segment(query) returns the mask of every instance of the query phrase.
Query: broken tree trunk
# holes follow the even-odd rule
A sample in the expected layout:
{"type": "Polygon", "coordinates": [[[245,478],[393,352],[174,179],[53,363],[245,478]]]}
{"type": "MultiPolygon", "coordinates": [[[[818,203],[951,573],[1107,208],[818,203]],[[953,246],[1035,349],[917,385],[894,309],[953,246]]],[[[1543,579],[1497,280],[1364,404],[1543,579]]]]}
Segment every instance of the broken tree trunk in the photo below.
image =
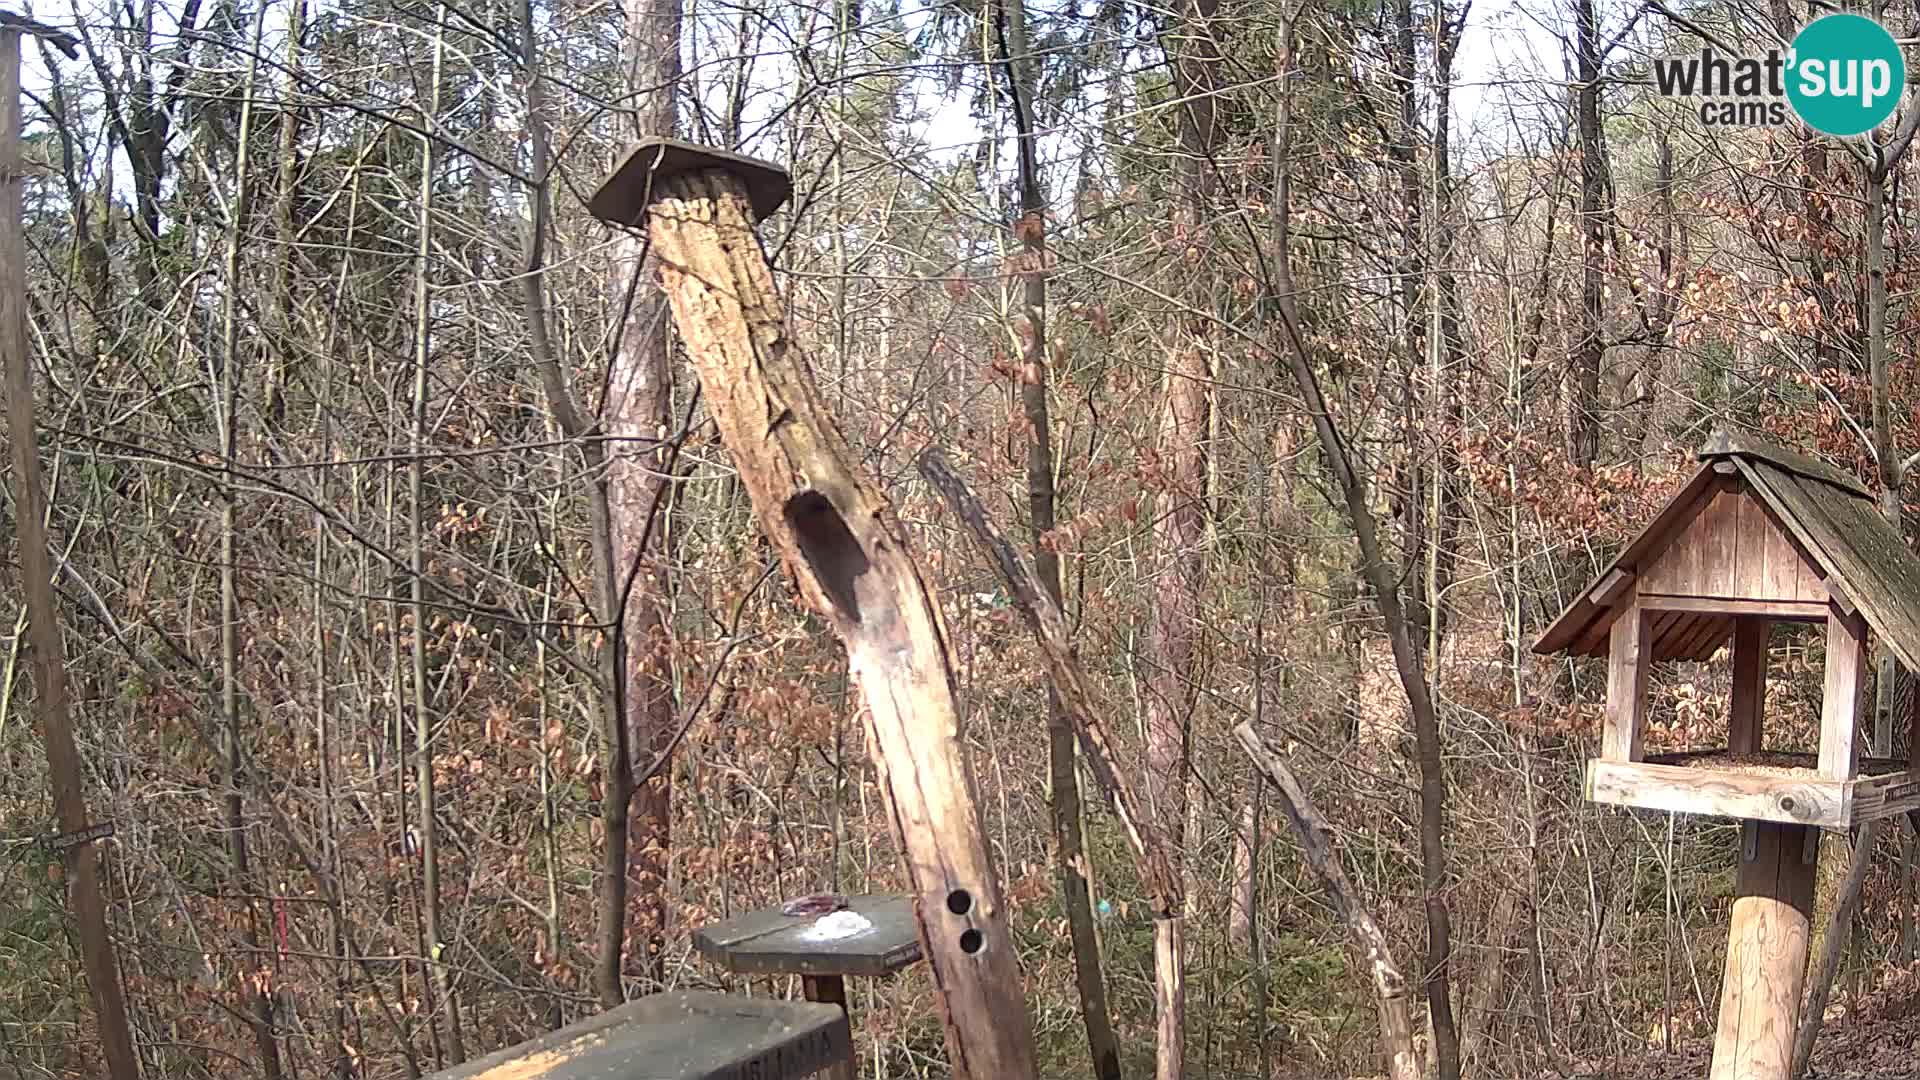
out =
{"type": "Polygon", "coordinates": [[[680,334],[701,380],[702,391],[765,532],[793,573],[804,599],[828,620],[844,644],[868,705],[870,743],[904,849],[925,958],[930,963],[955,1077],[1029,1077],[1035,1074],[1033,1040],[1004,903],[983,837],[975,787],[963,757],[948,641],[934,601],[891,506],[865,474],[824,404],[802,351],[786,331],[784,307],[753,225],[786,198],[786,174],[776,166],[659,138],[634,151],[589,205],[604,219],[647,227],[680,334]]]}
{"type": "Polygon", "coordinates": [[[1375,988],[1380,1017],[1382,1046],[1389,1080],[1421,1080],[1422,1068],[1414,1044],[1410,996],[1405,979],[1394,962],[1386,938],[1345,873],[1339,854],[1332,842],[1332,831],[1286,764],[1266,747],[1250,724],[1241,723],[1234,733],[1258,769],[1277,787],[1280,804],[1299,839],[1306,862],[1325,887],[1336,908],[1365,955],[1375,988]]]}

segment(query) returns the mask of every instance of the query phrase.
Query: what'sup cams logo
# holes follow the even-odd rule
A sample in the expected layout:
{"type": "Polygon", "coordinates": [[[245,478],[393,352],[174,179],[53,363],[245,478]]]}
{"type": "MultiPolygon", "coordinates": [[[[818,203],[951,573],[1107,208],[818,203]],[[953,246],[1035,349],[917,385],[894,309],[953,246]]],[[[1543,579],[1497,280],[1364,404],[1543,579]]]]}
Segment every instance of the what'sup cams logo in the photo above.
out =
{"type": "Polygon", "coordinates": [[[1708,46],[1696,54],[1653,59],[1654,86],[1662,96],[1698,101],[1697,114],[1705,125],[1724,127],[1784,126],[1790,111],[1815,130],[1837,137],[1859,136],[1886,120],[1898,105],[1906,80],[1906,63],[1894,36],[1876,20],[1853,14],[1831,14],[1815,20],[1799,31],[1788,50],[1770,49],[1759,57],[1729,57],[1708,46]]]}

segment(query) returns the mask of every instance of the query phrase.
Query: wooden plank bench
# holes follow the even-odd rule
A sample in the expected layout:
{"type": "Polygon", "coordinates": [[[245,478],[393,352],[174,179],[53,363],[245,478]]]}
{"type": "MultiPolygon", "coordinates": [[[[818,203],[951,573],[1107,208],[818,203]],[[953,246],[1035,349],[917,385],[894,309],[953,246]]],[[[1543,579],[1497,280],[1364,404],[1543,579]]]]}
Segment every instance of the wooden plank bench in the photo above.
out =
{"type": "Polygon", "coordinates": [[[842,1009],[832,1004],[786,1001],[693,991],[653,994],[569,1026],[433,1075],[427,1080],[797,1080],[852,1061],[849,1021],[842,1009]]]}

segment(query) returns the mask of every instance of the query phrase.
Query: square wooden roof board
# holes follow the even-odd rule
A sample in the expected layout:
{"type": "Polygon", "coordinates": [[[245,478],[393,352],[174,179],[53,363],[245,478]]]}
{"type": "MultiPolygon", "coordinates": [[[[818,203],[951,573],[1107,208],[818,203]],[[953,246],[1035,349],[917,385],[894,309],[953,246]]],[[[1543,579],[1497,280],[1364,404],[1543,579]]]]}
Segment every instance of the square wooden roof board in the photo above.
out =
{"type": "Polygon", "coordinates": [[[710,960],[729,971],[745,974],[792,974],[878,977],[896,972],[922,958],[912,900],[902,895],[871,894],[848,896],[848,908],[874,923],[870,929],[847,937],[827,940],[809,940],[807,934],[823,916],[786,916],[776,907],[758,910],[701,929],[694,934],[695,947],[710,960]]]}
{"type": "Polygon", "coordinates": [[[843,1010],[835,1004],[749,998],[706,992],[688,991],[651,995],[570,1026],[432,1076],[428,1080],[704,1080],[744,1080],[748,1077],[808,1075],[851,1058],[850,1024],[843,1010]]]}

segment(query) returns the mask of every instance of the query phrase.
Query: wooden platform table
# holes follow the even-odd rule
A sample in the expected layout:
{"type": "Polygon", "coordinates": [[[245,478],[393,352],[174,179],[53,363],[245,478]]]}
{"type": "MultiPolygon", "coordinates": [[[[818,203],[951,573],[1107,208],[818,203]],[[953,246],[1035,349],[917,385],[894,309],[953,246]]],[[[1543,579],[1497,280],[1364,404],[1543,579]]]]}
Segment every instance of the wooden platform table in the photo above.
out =
{"type": "MultiPolygon", "coordinates": [[[[779,905],[757,910],[700,929],[693,936],[695,948],[712,962],[733,973],[747,975],[800,975],[805,1000],[846,1007],[845,977],[887,977],[923,958],[911,898],[901,895],[867,894],[847,896],[845,909],[872,923],[870,927],[842,937],[821,934],[821,921],[829,915],[787,915],[779,905]]],[[[852,1080],[853,1070],[850,1064],[827,1074],[835,1080],[852,1080]]]]}
{"type": "Polygon", "coordinates": [[[846,1067],[852,1056],[851,1032],[844,1011],[815,1002],[796,1002],[693,991],[652,994],[577,1023],[431,1076],[427,1080],[792,1080],[846,1067]]]}

